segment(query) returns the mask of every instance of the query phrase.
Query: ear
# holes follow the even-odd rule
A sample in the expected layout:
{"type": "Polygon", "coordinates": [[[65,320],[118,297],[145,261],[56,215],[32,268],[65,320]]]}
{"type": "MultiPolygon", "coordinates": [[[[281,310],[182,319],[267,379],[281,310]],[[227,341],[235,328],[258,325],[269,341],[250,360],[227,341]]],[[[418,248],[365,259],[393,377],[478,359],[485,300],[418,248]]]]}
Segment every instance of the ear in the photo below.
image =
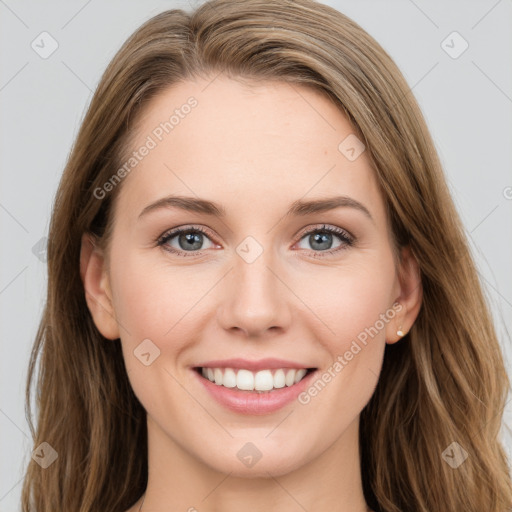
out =
{"type": "Polygon", "coordinates": [[[108,272],[106,267],[104,255],[100,249],[95,246],[94,239],[90,234],[84,233],[81,242],[80,265],[80,275],[84,286],[86,301],[94,322],[99,331],[105,338],[113,340],[120,337],[118,324],[116,319],[112,302],[112,297],[108,272]]]}
{"type": "Polygon", "coordinates": [[[386,341],[389,345],[395,343],[408,333],[415,321],[421,308],[423,294],[420,269],[416,259],[410,247],[408,246],[401,250],[401,259],[398,270],[397,294],[395,299],[395,303],[399,303],[400,307],[395,307],[396,314],[392,321],[387,324],[386,329],[386,341]],[[403,333],[403,335],[396,334],[400,329],[403,333]]]}

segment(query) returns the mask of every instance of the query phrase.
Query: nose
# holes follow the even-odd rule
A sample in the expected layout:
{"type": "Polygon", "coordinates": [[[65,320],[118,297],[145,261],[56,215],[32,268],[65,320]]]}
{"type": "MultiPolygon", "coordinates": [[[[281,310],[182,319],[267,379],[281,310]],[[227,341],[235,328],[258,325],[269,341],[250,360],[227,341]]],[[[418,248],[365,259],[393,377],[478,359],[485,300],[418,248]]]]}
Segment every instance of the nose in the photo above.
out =
{"type": "Polygon", "coordinates": [[[254,261],[249,263],[237,255],[234,256],[234,267],[224,280],[222,299],[218,311],[218,320],[222,328],[228,331],[241,332],[247,337],[255,338],[268,336],[267,332],[282,331],[288,330],[291,318],[291,314],[289,301],[292,294],[285,284],[286,280],[283,274],[272,261],[271,251],[265,251],[254,261]]]}

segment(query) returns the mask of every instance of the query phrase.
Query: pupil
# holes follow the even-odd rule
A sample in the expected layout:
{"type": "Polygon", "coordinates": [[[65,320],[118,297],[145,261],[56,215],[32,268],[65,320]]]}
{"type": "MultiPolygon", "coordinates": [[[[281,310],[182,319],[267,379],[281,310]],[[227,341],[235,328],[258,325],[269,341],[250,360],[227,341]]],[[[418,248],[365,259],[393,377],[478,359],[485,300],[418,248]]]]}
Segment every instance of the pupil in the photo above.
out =
{"type": "Polygon", "coordinates": [[[181,242],[185,239],[184,248],[185,250],[200,249],[201,245],[201,239],[202,235],[201,234],[191,233],[185,233],[187,234],[182,234],[180,237],[180,246],[182,246],[181,242]]]}
{"type": "Polygon", "coordinates": [[[313,240],[310,245],[314,248],[321,249],[329,249],[332,245],[332,238],[331,240],[332,235],[329,233],[317,233],[313,235],[312,236],[313,240]],[[319,247],[314,245],[316,245],[326,241],[330,241],[330,242],[327,247],[319,247]]]}

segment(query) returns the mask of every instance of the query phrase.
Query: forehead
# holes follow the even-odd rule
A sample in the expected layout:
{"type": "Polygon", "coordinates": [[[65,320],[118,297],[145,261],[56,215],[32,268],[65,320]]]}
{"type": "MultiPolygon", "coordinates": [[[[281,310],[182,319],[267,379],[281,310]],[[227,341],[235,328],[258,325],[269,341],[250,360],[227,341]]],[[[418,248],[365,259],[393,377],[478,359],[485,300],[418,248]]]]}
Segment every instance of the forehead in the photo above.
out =
{"type": "Polygon", "coordinates": [[[200,79],[178,83],[160,93],[151,100],[138,120],[130,150],[139,153],[122,184],[120,203],[124,203],[127,215],[138,213],[148,203],[171,193],[200,196],[221,203],[250,209],[273,208],[305,196],[317,197],[349,192],[355,199],[374,203],[371,207],[384,210],[370,161],[365,151],[355,160],[348,158],[339,146],[349,136],[354,137],[355,131],[341,110],[325,95],[310,88],[278,81],[253,83],[234,80],[221,75],[211,80],[200,79]],[[144,146],[151,149],[141,151],[144,146]]]}

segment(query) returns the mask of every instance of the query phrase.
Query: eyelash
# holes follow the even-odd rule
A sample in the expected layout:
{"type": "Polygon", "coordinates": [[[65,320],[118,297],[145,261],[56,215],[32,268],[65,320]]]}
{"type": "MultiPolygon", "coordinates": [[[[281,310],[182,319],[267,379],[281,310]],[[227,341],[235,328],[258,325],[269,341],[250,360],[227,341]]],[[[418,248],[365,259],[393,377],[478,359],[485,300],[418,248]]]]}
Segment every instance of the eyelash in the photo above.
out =
{"type": "MultiPolygon", "coordinates": [[[[314,228],[301,234],[298,241],[300,241],[305,237],[313,233],[329,233],[337,235],[342,240],[342,245],[334,249],[322,251],[311,251],[314,258],[323,258],[323,255],[330,255],[346,249],[353,246],[355,242],[355,238],[342,229],[334,226],[322,225],[324,226],[314,228]]],[[[200,226],[188,226],[174,229],[163,234],[156,240],[157,246],[164,246],[169,240],[182,233],[201,233],[211,239],[209,232],[200,226]]],[[[192,257],[202,253],[199,251],[190,251],[190,255],[185,251],[179,251],[173,248],[167,247],[163,248],[167,251],[182,257],[192,257]]]]}

